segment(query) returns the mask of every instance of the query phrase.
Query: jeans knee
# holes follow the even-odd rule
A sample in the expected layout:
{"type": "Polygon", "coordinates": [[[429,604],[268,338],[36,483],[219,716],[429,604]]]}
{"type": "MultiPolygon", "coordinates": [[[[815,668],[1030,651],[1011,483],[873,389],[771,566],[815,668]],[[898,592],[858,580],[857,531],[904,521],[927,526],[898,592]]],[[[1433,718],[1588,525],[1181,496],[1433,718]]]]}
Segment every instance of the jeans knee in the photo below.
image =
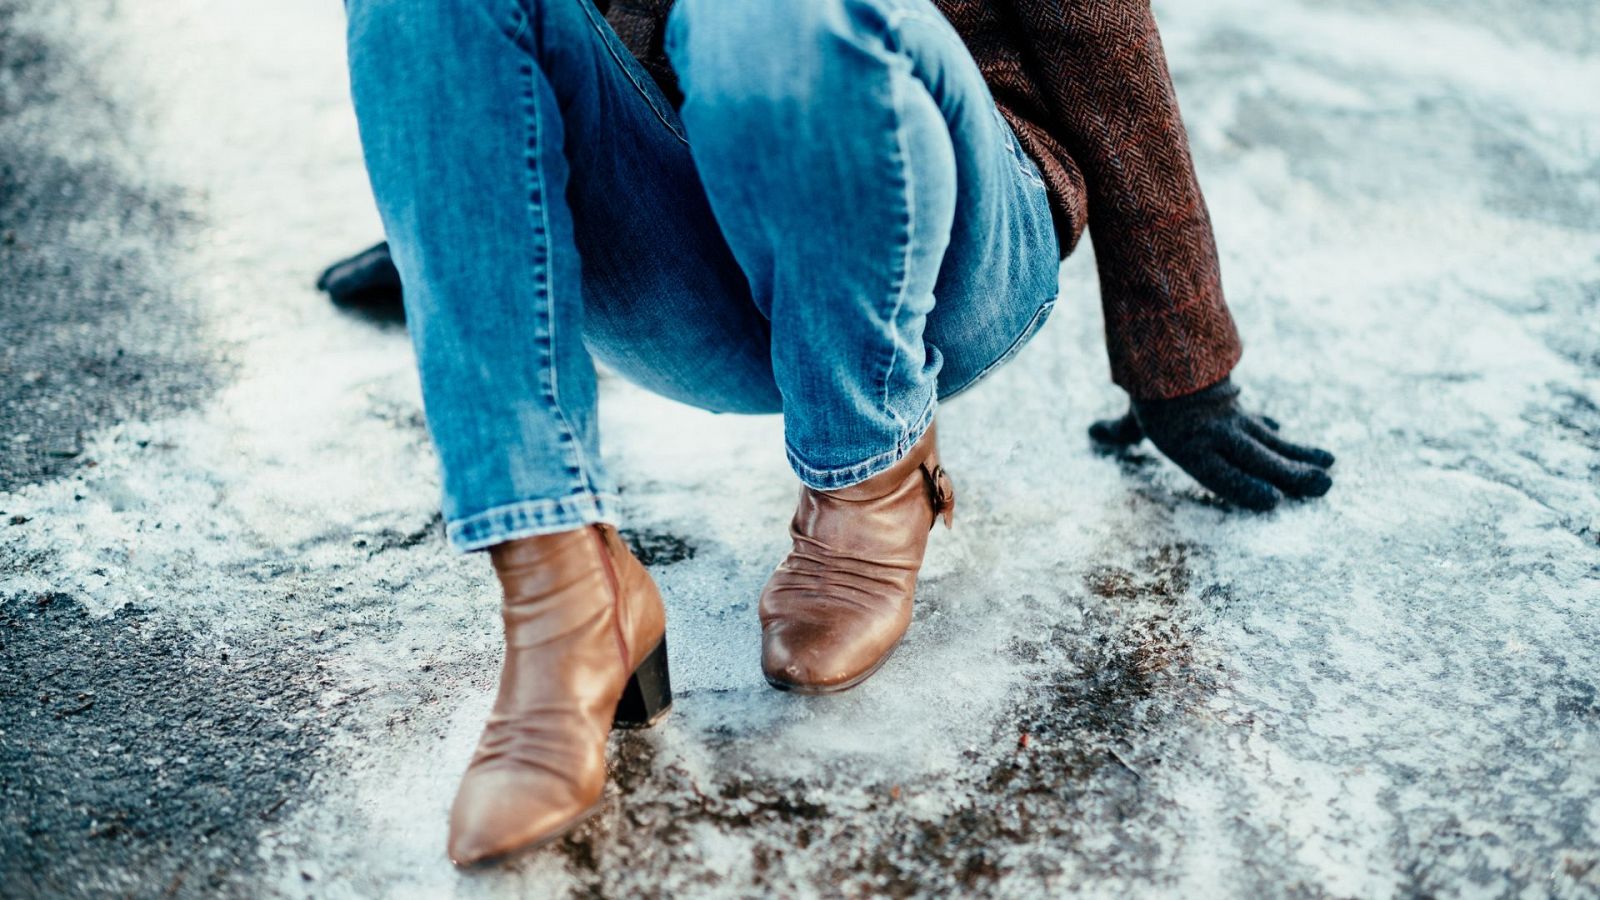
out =
{"type": "MultiPolygon", "coordinates": [[[[882,50],[882,31],[873,20],[881,17],[873,0],[749,0],[678,0],[669,22],[668,49],[687,96],[700,102],[735,101],[742,103],[823,100],[835,80],[849,77],[849,63],[882,50]]],[[[820,108],[821,104],[800,104],[820,108]]]]}
{"type": "Polygon", "coordinates": [[[463,17],[481,17],[486,10],[501,5],[495,0],[476,0],[472,3],[462,3],[457,0],[346,0],[347,34],[352,50],[371,50],[365,58],[374,63],[383,62],[402,69],[409,64],[408,54],[437,54],[439,38],[460,32],[463,17]]]}
{"type": "Polygon", "coordinates": [[[460,43],[488,33],[523,45],[538,44],[536,36],[546,31],[556,31],[547,42],[562,43],[572,29],[591,28],[582,8],[593,0],[345,0],[348,38],[352,47],[371,46],[388,55],[410,50],[429,55],[463,51],[460,43]]]}
{"type": "Polygon", "coordinates": [[[407,4],[399,0],[345,0],[346,20],[348,37],[353,46],[389,40],[392,32],[403,32],[402,26],[407,17],[407,4]]]}

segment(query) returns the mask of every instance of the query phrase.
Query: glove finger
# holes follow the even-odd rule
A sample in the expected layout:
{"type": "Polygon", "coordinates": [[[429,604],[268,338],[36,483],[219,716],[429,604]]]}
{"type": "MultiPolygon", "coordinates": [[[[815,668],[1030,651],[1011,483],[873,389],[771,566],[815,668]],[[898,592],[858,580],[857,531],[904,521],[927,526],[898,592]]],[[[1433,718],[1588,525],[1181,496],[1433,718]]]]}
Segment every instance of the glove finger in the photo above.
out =
{"type": "Polygon", "coordinates": [[[1269,483],[1237,468],[1215,451],[1210,451],[1179,462],[1180,466],[1202,485],[1223,499],[1242,507],[1259,511],[1272,510],[1282,498],[1280,492],[1269,483]]]}
{"type": "Polygon", "coordinates": [[[1273,451],[1245,433],[1235,431],[1221,445],[1222,453],[1233,464],[1244,471],[1269,482],[1288,495],[1296,497],[1313,497],[1325,495],[1331,487],[1331,478],[1324,470],[1316,466],[1290,459],[1273,451]]]}
{"type": "MultiPolygon", "coordinates": [[[[1301,463],[1305,463],[1325,469],[1331,466],[1335,460],[1334,455],[1322,449],[1301,445],[1285,440],[1275,433],[1276,429],[1271,430],[1252,421],[1246,430],[1263,445],[1279,455],[1301,463]]],[[[1264,425],[1271,425],[1270,421],[1262,417],[1264,425]]]]}
{"type": "Polygon", "coordinates": [[[1276,420],[1268,416],[1263,415],[1259,418],[1266,426],[1268,428],[1273,431],[1278,431],[1280,427],[1280,423],[1276,420]]]}
{"type": "Polygon", "coordinates": [[[1089,435],[1095,441],[1102,444],[1121,446],[1129,446],[1139,443],[1144,437],[1143,430],[1131,412],[1119,418],[1096,421],[1089,429],[1089,435]]]}

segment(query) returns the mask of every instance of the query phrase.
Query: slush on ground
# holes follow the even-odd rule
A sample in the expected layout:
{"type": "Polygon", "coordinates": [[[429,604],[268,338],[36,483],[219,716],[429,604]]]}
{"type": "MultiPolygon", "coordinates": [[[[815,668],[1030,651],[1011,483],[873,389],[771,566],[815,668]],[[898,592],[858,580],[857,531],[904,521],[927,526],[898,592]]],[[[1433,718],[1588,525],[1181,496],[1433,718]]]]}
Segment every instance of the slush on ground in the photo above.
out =
{"type": "Polygon", "coordinates": [[[1585,0],[1218,0],[1156,3],[1246,351],[1236,377],[1251,404],[1339,457],[1332,493],[1261,516],[1221,506],[1152,449],[1097,454],[1084,430],[1125,403],[1109,381],[1090,248],[1066,263],[1052,321],[1015,362],[941,411],[940,444],[962,499],[953,530],[936,529],[907,642],[875,678],[843,696],[810,699],[771,691],[760,673],[756,595],[783,552],[795,488],[777,419],[711,416],[601,376],[606,460],[624,487],[624,527],[666,596],[677,705],[660,727],[613,737],[605,811],[560,843],[485,872],[459,874],[444,857],[447,807],[492,698],[500,650],[497,589],[485,559],[455,555],[442,542],[436,473],[404,326],[336,310],[311,284],[321,266],[380,239],[348,99],[338,2],[0,0],[0,895],[33,896],[436,897],[782,895],[1594,897],[1600,889],[1600,8],[1585,0]]]}

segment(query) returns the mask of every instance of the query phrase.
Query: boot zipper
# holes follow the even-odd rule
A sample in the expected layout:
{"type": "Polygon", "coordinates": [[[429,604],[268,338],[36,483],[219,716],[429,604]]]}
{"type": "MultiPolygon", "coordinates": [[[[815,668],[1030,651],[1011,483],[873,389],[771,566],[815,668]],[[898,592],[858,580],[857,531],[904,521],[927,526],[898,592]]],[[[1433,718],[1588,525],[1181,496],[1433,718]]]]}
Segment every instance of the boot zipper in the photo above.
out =
{"type": "Polygon", "coordinates": [[[620,606],[621,602],[620,583],[602,530],[596,526],[593,531],[599,550],[603,569],[612,594],[613,616],[613,628],[624,669],[629,669],[630,657],[629,650],[622,631],[620,606]]]}

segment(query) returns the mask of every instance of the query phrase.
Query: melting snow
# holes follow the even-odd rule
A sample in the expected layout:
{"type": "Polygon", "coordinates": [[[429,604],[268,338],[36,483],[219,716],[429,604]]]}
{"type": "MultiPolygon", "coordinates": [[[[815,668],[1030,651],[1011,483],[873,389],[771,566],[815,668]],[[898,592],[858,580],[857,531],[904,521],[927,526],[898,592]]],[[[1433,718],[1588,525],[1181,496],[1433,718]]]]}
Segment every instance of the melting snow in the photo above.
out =
{"type": "Polygon", "coordinates": [[[614,739],[615,781],[605,815],[560,845],[486,874],[458,875],[443,858],[445,811],[490,699],[497,648],[496,596],[483,559],[452,556],[437,534],[435,477],[405,335],[340,316],[309,285],[317,267],[378,235],[346,95],[339,4],[173,1],[43,18],[82,46],[113,98],[135,114],[141,165],[182,189],[202,222],[173,276],[200,300],[206,328],[192,337],[235,367],[226,387],[193,413],[114,426],[89,437],[94,468],[0,498],[27,525],[0,529],[0,552],[30,564],[0,576],[0,597],[63,591],[103,615],[131,602],[181,624],[208,645],[270,645],[314,659],[329,684],[315,708],[277,711],[328,722],[310,787],[261,832],[249,892],[328,896],[518,896],[555,890],[724,894],[870,892],[1214,896],[1250,894],[1579,896],[1600,886],[1600,185],[1600,56],[1489,25],[1494,2],[1375,11],[1371,4],[1234,0],[1160,8],[1247,353],[1238,377],[1249,400],[1340,455],[1331,496],[1260,517],[1221,509],[1149,451],[1121,460],[1094,454],[1083,430],[1122,403],[1108,380],[1088,251],[1063,267],[1063,299],[1050,325],[1016,362],[941,413],[941,437],[962,497],[955,530],[936,532],[911,634],[894,661],[863,688],[828,700],[776,694],[759,677],[755,595],[782,551],[793,494],[777,420],[704,415],[606,378],[602,425],[632,530],[681,538],[693,555],[656,568],[668,601],[677,708],[661,728],[614,739]]]}

